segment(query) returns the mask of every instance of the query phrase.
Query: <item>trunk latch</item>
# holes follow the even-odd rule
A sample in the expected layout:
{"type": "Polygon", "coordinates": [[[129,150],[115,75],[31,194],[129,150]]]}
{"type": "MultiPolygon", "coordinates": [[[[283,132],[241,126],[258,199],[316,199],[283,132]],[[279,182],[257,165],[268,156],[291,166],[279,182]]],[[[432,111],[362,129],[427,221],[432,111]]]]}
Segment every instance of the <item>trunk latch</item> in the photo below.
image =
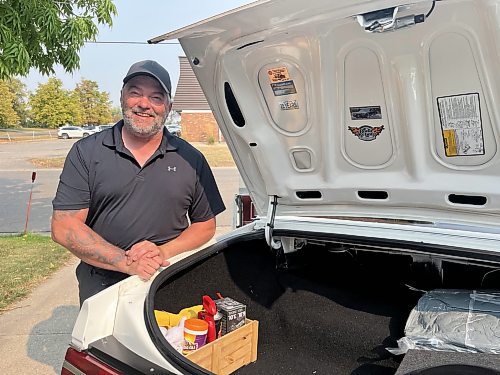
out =
{"type": "Polygon", "coordinates": [[[390,7],[392,8],[383,9],[362,14],[356,16],[358,23],[363,27],[365,31],[372,33],[376,32],[379,33],[388,31],[392,31],[411,26],[424,22],[426,17],[424,14],[410,15],[402,17],[397,17],[399,7],[390,7]]]}

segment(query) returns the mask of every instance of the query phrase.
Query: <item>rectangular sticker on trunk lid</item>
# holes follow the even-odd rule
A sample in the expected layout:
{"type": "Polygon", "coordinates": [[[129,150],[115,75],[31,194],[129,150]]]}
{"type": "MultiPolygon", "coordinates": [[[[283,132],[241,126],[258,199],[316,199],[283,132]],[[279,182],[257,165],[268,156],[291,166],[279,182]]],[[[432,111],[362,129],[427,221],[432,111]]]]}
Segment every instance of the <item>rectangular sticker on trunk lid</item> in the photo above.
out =
{"type": "Polygon", "coordinates": [[[442,133],[446,156],[448,157],[481,155],[485,154],[483,133],[480,109],[479,93],[472,93],[459,95],[440,97],[437,98],[438,109],[441,123],[442,133]]]}
{"type": "Polygon", "coordinates": [[[297,93],[293,80],[288,80],[290,81],[285,81],[273,83],[271,83],[271,87],[275,96],[281,96],[286,95],[293,94],[297,93]]]}

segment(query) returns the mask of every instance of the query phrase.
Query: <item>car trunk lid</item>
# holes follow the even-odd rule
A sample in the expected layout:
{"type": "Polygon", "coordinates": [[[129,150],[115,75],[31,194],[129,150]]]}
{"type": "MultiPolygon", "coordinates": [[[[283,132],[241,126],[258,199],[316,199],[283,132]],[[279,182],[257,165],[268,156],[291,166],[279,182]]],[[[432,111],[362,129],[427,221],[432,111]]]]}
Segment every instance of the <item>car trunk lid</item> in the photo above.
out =
{"type": "Polygon", "coordinates": [[[285,2],[259,1],[150,40],[154,43],[178,38],[203,89],[259,214],[269,214],[270,201],[277,196],[276,215],[414,221],[452,225],[469,225],[493,232],[499,221],[500,197],[500,173],[497,153],[498,49],[498,1],[415,1],[407,6],[395,1],[316,1],[313,7],[304,7],[303,1],[292,0],[285,2]]]}

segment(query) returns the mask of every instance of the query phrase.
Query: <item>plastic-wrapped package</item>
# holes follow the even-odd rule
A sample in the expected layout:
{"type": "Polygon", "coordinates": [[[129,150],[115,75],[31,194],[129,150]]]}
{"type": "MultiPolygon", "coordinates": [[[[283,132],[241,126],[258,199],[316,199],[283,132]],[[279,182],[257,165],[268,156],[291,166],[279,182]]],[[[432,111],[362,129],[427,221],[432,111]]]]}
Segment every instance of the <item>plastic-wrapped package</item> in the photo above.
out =
{"type": "Polygon", "coordinates": [[[397,341],[399,349],[387,349],[395,354],[404,354],[410,349],[435,350],[477,353],[485,353],[500,354],[500,291],[484,291],[439,289],[428,292],[422,296],[409,315],[405,328],[405,337],[397,341]]]}
{"type": "Polygon", "coordinates": [[[183,349],[184,341],[184,325],[187,318],[185,316],[181,317],[178,325],[168,329],[162,326],[159,327],[166,340],[169,342],[172,347],[180,353],[182,353],[183,349]]]}

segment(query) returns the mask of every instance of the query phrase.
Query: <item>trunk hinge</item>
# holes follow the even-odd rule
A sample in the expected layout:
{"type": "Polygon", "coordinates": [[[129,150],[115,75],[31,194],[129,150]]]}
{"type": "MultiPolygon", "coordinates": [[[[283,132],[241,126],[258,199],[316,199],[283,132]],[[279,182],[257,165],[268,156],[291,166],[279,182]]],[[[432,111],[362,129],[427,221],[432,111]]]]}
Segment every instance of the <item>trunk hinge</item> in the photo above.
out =
{"type": "Polygon", "coordinates": [[[274,223],[276,213],[278,204],[278,196],[274,195],[274,196],[269,197],[269,200],[267,213],[267,217],[265,229],[265,236],[267,243],[275,254],[276,258],[276,268],[281,269],[287,269],[287,263],[282,244],[281,240],[277,240],[273,237],[274,223]]]}
{"type": "Polygon", "coordinates": [[[278,204],[277,201],[278,197],[276,195],[268,198],[269,200],[267,213],[268,213],[266,222],[265,231],[265,237],[268,244],[271,248],[275,250],[281,248],[281,241],[273,239],[274,221],[276,212],[278,204]]]}

